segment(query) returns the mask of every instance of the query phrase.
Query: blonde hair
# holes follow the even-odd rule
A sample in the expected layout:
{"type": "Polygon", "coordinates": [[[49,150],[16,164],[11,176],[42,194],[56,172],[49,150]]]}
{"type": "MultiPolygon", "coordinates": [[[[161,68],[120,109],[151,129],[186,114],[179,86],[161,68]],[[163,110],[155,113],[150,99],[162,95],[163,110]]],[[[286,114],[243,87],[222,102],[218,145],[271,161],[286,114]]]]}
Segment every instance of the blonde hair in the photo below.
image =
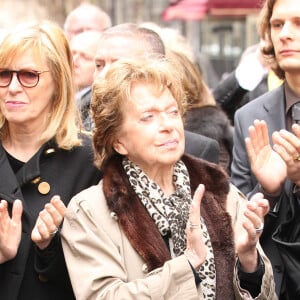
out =
{"type": "Polygon", "coordinates": [[[166,59],[162,57],[151,58],[130,59],[121,59],[112,64],[105,77],[98,82],[94,82],[91,105],[95,126],[93,139],[95,158],[95,164],[101,169],[103,169],[108,160],[116,153],[113,147],[113,144],[122,125],[126,112],[122,112],[123,103],[130,100],[131,96],[131,89],[133,84],[140,83],[151,84],[153,93],[159,95],[167,88],[169,89],[174,98],[177,102],[181,116],[185,111],[185,94],[181,84],[181,80],[180,73],[177,72],[177,68],[166,59]]]}
{"type": "MultiPolygon", "coordinates": [[[[73,60],[69,46],[64,34],[60,27],[56,24],[50,21],[41,21],[43,22],[23,23],[18,25],[6,35],[1,44],[0,51],[0,68],[5,68],[9,69],[15,58],[29,49],[35,52],[35,57],[42,59],[46,59],[55,87],[55,91],[53,95],[51,113],[45,129],[40,138],[41,145],[54,137],[60,148],[69,149],[76,145],[80,144],[78,137],[78,112],[75,105],[74,98],[73,67],[73,60]]],[[[0,111],[0,138],[3,139],[8,135],[8,125],[4,115],[0,111]]]]}

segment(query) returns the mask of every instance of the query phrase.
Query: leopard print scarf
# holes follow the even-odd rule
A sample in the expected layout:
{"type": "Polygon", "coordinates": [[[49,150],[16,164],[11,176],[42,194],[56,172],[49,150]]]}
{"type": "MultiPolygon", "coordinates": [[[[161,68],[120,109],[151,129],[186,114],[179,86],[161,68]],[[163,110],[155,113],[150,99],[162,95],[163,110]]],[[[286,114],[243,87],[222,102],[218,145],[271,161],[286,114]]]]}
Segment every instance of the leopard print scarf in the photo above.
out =
{"type": "MultiPolygon", "coordinates": [[[[191,195],[189,175],[185,165],[182,161],[178,161],[174,167],[173,179],[176,189],[175,193],[167,197],[159,186],[153,181],[135,164],[127,158],[124,158],[122,164],[132,187],[158,228],[162,236],[171,235],[170,242],[171,257],[175,257],[183,254],[186,248],[186,223],[188,219],[190,205],[192,200],[191,195]]],[[[215,299],[216,282],[214,256],[210,239],[207,229],[201,217],[200,222],[207,253],[206,260],[201,266],[198,273],[201,280],[201,286],[205,299],[215,299]]]]}

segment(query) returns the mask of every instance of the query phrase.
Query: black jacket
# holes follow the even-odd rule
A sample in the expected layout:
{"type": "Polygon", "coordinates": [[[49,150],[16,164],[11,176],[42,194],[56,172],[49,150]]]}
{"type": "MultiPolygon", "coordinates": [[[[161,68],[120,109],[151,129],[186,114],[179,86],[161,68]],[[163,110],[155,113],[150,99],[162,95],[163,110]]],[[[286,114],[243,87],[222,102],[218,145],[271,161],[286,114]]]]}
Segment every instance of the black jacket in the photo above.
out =
{"type": "Polygon", "coordinates": [[[205,136],[217,141],[219,148],[219,162],[222,167],[230,174],[230,167],[232,159],[233,137],[233,129],[227,116],[221,109],[216,106],[205,106],[203,107],[195,108],[188,110],[185,114],[185,128],[190,131],[196,133],[200,135],[205,136]]]}
{"type": "MultiPolygon", "coordinates": [[[[300,288],[299,284],[300,278],[300,259],[299,255],[300,247],[299,239],[300,225],[300,198],[299,191],[293,192],[298,189],[290,180],[286,180],[283,191],[279,197],[272,200],[277,200],[275,209],[274,207],[265,218],[265,225],[263,233],[260,239],[260,242],[266,254],[269,258],[272,264],[274,275],[276,291],[279,296],[279,299],[290,300],[299,299],[300,295],[300,288]]],[[[270,201],[272,207],[275,202],[270,201]]]]}
{"type": "Polygon", "coordinates": [[[210,162],[217,163],[219,163],[219,152],[220,150],[218,142],[214,139],[208,137],[191,131],[186,130],[184,131],[185,137],[185,153],[192,155],[198,158],[201,158],[210,162]]]}
{"type": "Polygon", "coordinates": [[[35,224],[38,214],[53,195],[59,195],[66,205],[74,194],[98,182],[102,177],[100,172],[93,164],[93,152],[89,136],[83,136],[83,146],[77,147],[70,151],[59,149],[53,141],[46,143],[15,175],[3,147],[0,144],[0,198],[8,201],[10,212],[14,200],[19,199],[23,202],[22,233],[21,241],[17,255],[14,259],[0,265],[0,300],[7,300],[25,299],[29,300],[63,300],[75,299],[73,294],[67,273],[60,242],[59,232],[45,251],[38,251],[31,239],[31,232],[35,224]],[[50,188],[49,193],[42,195],[37,188],[41,182],[49,182],[50,188]]]}

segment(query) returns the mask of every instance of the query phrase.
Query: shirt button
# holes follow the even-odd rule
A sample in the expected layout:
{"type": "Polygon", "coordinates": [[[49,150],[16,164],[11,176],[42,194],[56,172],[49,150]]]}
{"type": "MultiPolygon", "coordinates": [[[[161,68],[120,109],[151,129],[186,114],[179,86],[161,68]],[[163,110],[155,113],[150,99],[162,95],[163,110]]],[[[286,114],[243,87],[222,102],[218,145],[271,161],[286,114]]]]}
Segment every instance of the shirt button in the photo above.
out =
{"type": "Polygon", "coordinates": [[[48,183],[44,181],[44,182],[39,183],[38,188],[38,192],[39,190],[40,194],[45,195],[49,193],[50,191],[50,187],[49,183],[48,183]]]}

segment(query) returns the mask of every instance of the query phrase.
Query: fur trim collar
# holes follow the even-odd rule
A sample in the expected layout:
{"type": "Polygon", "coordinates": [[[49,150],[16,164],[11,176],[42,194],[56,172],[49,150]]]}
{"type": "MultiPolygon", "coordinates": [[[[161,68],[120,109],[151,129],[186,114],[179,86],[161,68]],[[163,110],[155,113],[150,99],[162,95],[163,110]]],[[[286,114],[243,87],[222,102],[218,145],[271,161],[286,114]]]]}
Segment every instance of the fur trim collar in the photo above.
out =
{"type": "MultiPolygon", "coordinates": [[[[233,231],[231,225],[231,219],[226,210],[226,200],[229,189],[229,180],[226,174],[219,166],[191,156],[185,155],[181,158],[186,165],[190,175],[191,189],[193,194],[199,183],[203,183],[206,189],[201,208],[201,216],[203,217],[209,233],[211,240],[215,258],[217,277],[217,299],[233,299],[233,282],[234,254],[233,231]]],[[[145,261],[149,271],[162,266],[165,262],[171,258],[168,248],[153,221],[135,194],[122,167],[122,157],[118,156],[114,156],[107,165],[104,171],[103,184],[103,188],[109,209],[117,214],[119,224],[134,248],[145,261]]]]}

